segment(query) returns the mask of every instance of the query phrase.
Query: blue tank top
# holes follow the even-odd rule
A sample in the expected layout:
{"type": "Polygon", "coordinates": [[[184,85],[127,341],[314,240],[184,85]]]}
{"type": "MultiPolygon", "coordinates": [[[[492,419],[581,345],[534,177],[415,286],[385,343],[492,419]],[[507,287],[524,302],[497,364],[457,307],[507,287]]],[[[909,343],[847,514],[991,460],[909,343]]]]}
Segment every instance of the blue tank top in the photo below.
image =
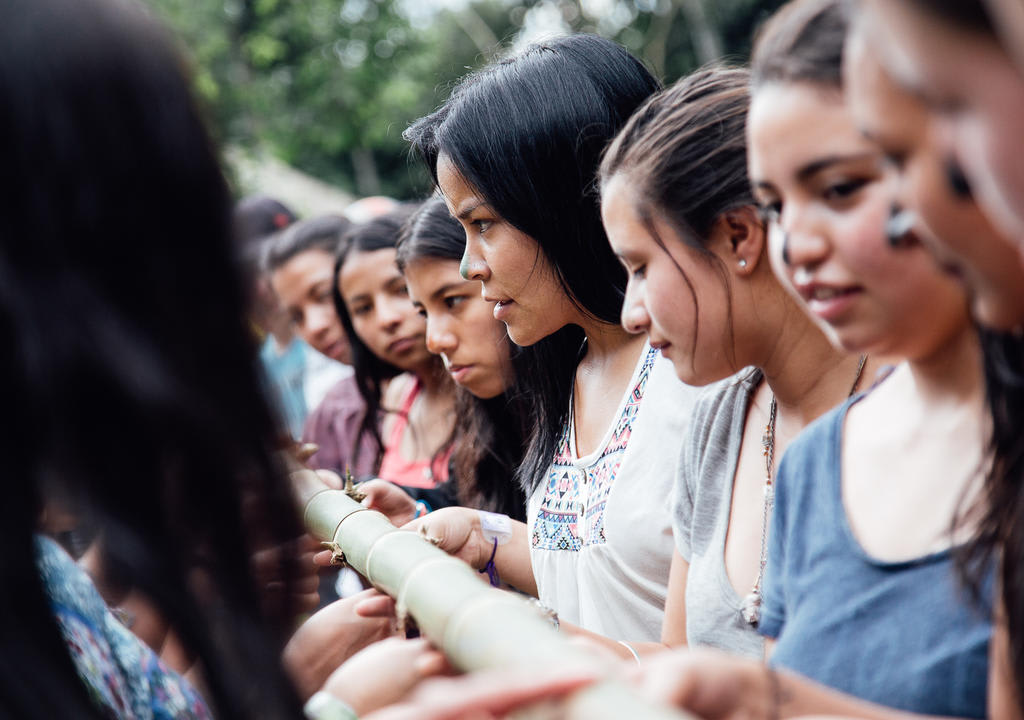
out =
{"type": "Polygon", "coordinates": [[[990,568],[979,603],[974,602],[959,581],[950,550],[903,562],[883,562],[869,556],[855,539],[842,502],[840,477],[842,428],[847,409],[859,398],[854,398],[814,422],[790,445],[777,471],[775,511],[771,524],[760,633],[777,641],[770,663],[851,695],[890,707],[934,716],[985,717],[993,580],[990,568]]]}

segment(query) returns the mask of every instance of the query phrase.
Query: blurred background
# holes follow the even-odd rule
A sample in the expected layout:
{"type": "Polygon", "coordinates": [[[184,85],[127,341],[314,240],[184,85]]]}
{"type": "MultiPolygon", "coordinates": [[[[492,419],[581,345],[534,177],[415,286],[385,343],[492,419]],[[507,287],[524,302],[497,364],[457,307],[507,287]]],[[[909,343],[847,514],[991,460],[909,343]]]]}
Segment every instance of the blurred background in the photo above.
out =
{"type": "Polygon", "coordinates": [[[437,107],[446,98],[454,82],[469,71],[530,42],[564,32],[595,32],[621,42],[668,83],[713,59],[746,60],[755,27],[784,0],[144,0],[177,31],[194,66],[197,87],[219,139],[224,144],[229,171],[239,195],[257,191],[279,197],[303,215],[336,212],[357,197],[385,195],[401,199],[420,197],[430,189],[426,175],[409,158],[400,134],[411,121],[437,107]]]}

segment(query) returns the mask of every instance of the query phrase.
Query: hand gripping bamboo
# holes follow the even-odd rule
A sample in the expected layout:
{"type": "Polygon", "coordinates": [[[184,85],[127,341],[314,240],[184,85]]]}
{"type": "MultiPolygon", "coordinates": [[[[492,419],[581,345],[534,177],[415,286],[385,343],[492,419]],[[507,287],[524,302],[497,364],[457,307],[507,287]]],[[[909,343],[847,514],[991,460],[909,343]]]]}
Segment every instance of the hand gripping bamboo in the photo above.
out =
{"type": "MultiPolygon", "coordinates": [[[[415,533],[397,530],[381,513],[367,509],[339,490],[322,490],[311,497],[305,506],[304,521],[310,532],[319,539],[334,543],[344,554],[345,562],[368,579],[374,586],[395,599],[400,613],[408,612],[416,621],[422,634],[443,650],[453,665],[464,671],[494,668],[593,663],[587,652],[567,642],[535,609],[515,595],[488,586],[470,566],[440,550],[415,533]]],[[[633,718],[654,720],[689,717],[675,710],[650,704],[619,683],[608,680],[575,693],[559,711],[561,718],[633,718]]]]}

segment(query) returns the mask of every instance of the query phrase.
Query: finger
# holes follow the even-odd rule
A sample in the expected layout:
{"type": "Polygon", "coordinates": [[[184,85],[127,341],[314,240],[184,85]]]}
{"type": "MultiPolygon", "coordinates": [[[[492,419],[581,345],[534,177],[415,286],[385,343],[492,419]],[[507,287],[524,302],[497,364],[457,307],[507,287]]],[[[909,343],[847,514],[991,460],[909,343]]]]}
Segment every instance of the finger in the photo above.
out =
{"type": "Polygon", "coordinates": [[[344,487],[344,482],[340,476],[336,473],[328,470],[315,470],[316,474],[323,483],[329,488],[339,490],[344,487]]]}
{"type": "Polygon", "coordinates": [[[357,603],[354,609],[356,614],[362,617],[368,618],[377,617],[390,617],[395,615],[396,606],[394,600],[386,595],[377,595],[379,596],[370,597],[357,603]]]}
{"type": "Polygon", "coordinates": [[[414,669],[420,678],[425,678],[437,675],[446,674],[452,669],[443,653],[435,650],[429,650],[414,661],[414,669]]]}
{"type": "Polygon", "coordinates": [[[323,567],[331,567],[332,565],[331,560],[334,554],[329,550],[324,550],[314,554],[312,559],[315,565],[323,567]]]}
{"type": "Polygon", "coordinates": [[[319,451],[319,446],[315,443],[302,443],[295,449],[294,453],[297,460],[303,463],[313,456],[315,453],[319,451]]]}

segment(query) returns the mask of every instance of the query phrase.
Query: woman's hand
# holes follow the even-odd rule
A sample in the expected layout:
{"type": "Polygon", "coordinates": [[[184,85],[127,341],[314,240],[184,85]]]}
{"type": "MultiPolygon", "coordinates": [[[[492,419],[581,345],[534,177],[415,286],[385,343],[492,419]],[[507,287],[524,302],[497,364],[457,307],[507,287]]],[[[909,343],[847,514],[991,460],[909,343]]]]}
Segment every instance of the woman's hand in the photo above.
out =
{"type": "Polygon", "coordinates": [[[346,703],[361,717],[369,713],[400,701],[424,679],[451,670],[443,654],[433,648],[425,638],[412,639],[389,638],[368,647],[350,658],[329,677],[323,689],[346,703]]]}
{"type": "Polygon", "coordinates": [[[307,468],[299,468],[288,472],[297,506],[301,511],[312,497],[322,491],[330,489],[339,490],[343,488],[344,484],[341,477],[332,471],[324,470],[311,470],[307,468]]]}
{"type": "Polygon", "coordinates": [[[297,547],[285,546],[276,546],[256,551],[250,559],[253,574],[263,592],[263,601],[265,609],[276,607],[284,602],[283,591],[285,586],[281,571],[282,554],[297,554],[295,561],[300,573],[293,581],[291,602],[294,612],[300,615],[311,612],[319,606],[319,579],[316,566],[313,561],[314,554],[320,545],[311,535],[305,535],[296,541],[297,547]]]}
{"type": "Polygon", "coordinates": [[[328,678],[341,664],[367,646],[391,636],[395,631],[394,615],[385,613],[363,614],[358,611],[363,603],[370,602],[371,606],[378,593],[368,590],[332,603],[313,615],[299,627],[287,644],[283,653],[283,662],[294,681],[302,698],[306,699],[322,686],[328,678]]]}
{"type": "Polygon", "coordinates": [[[514,710],[538,702],[562,697],[592,682],[598,676],[593,671],[561,668],[553,671],[549,668],[526,670],[521,668],[488,670],[455,678],[439,678],[423,682],[403,703],[385,708],[366,717],[365,720],[458,720],[464,718],[490,718],[501,717],[514,710]]]}
{"type": "Polygon", "coordinates": [[[406,524],[403,529],[417,531],[439,548],[465,562],[475,569],[480,570],[485,567],[493,549],[493,543],[484,539],[481,528],[479,512],[470,508],[456,507],[447,507],[435,511],[423,517],[406,524]]]}
{"type": "Polygon", "coordinates": [[[778,717],[777,696],[769,670],[757,662],[706,649],[682,649],[660,653],[645,659],[633,675],[643,694],[653,701],[681,708],[708,720],[734,720],[778,717]]]}
{"type": "Polygon", "coordinates": [[[395,484],[379,479],[374,479],[359,484],[358,489],[366,495],[362,502],[365,507],[383,513],[394,526],[400,527],[412,521],[416,514],[416,503],[407,493],[395,484]]]}

